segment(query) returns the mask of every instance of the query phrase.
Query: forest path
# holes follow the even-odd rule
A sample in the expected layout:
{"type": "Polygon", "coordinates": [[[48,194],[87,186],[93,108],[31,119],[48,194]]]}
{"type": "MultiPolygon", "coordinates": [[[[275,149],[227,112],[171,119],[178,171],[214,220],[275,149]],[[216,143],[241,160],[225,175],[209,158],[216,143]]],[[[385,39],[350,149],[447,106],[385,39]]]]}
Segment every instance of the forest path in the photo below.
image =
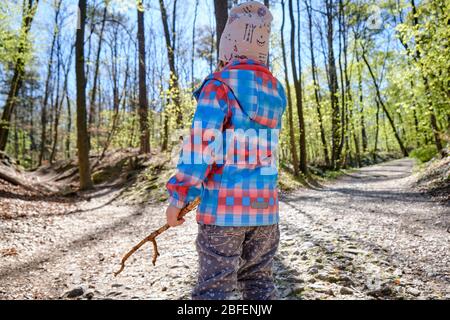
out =
{"type": "MultiPolygon", "coordinates": [[[[281,197],[281,243],[275,262],[275,277],[281,296],[286,299],[387,298],[450,298],[450,208],[437,203],[411,189],[413,160],[401,159],[360,169],[329,184],[322,190],[299,190],[281,197]]],[[[90,201],[78,202],[78,209],[54,215],[35,214],[28,217],[0,221],[0,248],[16,248],[17,255],[0,256],[0,298],[52,298],[67,297],[67,291],[84,298],[105,299],[170,299],[189,298],[190,291],[195,282],[197,258],[194,245],[196,224],[193,213],[184,226],[172,229],[159,237],[160,256],[155,267],[151,265],[151,245],[146,246],[130,259],[125,270],[116,279],[111,273],[118,268],[120,259],[124,253],[151,231],[164,223],[164,211],[166,204],[141,206],[124,206],[112,201],[120,190],[99,190],[91,195],[90,201]]]]}

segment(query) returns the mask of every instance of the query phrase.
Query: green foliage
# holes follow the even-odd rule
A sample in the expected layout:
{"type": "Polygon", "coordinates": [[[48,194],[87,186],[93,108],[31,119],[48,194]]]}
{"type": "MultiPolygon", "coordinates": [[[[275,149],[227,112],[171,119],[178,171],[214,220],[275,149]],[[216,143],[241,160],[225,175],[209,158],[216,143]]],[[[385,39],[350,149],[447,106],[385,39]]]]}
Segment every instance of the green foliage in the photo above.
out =
{"type": "Polygon", "coordinates": [[[19,36],[18,32],[12,28],[14,19],[18,14],[19,6],[10,2],[3,2],[0,6],[0,63],[7,68],[15,61],[18,45],[17,37],[19,36]]]}
{"type": "Polygon", "coordinates": [[[417,159],[418,160],[422,163],[430,161],[437,153],[436,146],[434,145],[428,145],[421,147],[417,148],[412,151],[411,150],[410,156],[417,159]]]}
{"type": "MultiPolygon", "coordinates": [[[[424,1],[416,4],[417,8],[416,16],[410,13],[404,23],[397,26],[398,36],[402,40],[407,44],[408,48],[407,53],[410,57],[409,61],[412,62],[412,66],[417,80],[421,81],[422,77],[427,79],[430,92],[423,92],[422,97],[431,99],[438,117],[444,118],[450,107],[450,39],[450,1],[424,1]]],[[[408,73],[407,69],[404,73],[408,73]]]]}

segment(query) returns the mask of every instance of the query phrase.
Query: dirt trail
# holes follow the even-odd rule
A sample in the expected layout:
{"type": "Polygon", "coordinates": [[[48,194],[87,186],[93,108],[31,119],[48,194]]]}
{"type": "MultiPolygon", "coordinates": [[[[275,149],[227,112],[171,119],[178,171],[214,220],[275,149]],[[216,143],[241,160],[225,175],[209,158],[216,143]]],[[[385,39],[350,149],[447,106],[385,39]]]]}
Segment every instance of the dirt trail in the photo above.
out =
{"type": "MultiPolygon", "coordinates": [[[[275,266],[275,274],[280,293],[283,299],[417,298],[450,298],[450,209],[427,198],[411,189],[413,160],[402,159],[364,168],[343,177],[321,190],[300,190],[280,198],[282,239],[275,266]]],[[[119,266],[120,258],[133,244],[164,222],[164,209],[166,204],[143,206],[125,206],[113,200],[120,191],[100,190],[90,195],[90,201],[83,201],[77,204],[78,209],[54,215],[34,214],[26,218],[0,220],[0,249],[15,248],[17,254],[0,256],[0,299],[14,298],[39,299],[67,297],[67,291],[81,298],[106,299],[171,299],[188,298],[196,276],[196,255],[194,245],[196,226],[193,213],[184,226],[171,230],[159,238],[161,256],[155,268],[151,264],[151,247],[147,246],[130,259],[124,272],[115,279],[111,273],[119,266]]]]}

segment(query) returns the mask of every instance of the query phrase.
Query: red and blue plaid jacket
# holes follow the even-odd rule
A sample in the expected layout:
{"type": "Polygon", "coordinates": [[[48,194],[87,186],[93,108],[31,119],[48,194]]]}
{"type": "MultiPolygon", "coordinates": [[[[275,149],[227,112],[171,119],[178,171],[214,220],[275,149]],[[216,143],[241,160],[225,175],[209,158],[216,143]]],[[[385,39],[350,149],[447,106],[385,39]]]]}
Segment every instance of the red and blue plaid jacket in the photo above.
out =
{"type": "Polygon", "coordinates": [[[279,221],[276,156],[281,119],[286,105],[286,97],[282,85],[271,73],[266,66],[249,59],[235,59],[226,65],[222,71],[209,75],[198,90],[194,93],[198,103],[189,138],[184,141],[176,174],[167,182],[167,188],[170,195],[170,204],[180,209],[200,195],[202,201],[197,210],[197,219],[198,223],[225,226],[254,226],[275,224],[279,221]]]}

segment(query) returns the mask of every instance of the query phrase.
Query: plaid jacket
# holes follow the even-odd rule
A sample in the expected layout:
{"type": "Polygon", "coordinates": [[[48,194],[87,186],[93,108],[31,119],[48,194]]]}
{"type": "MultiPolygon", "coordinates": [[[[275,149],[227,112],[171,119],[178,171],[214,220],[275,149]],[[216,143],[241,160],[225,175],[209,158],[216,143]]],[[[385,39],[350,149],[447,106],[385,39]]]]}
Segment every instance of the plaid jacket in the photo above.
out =
{"type": "Polygon", "coordinates": [[[227,64],[223,70],[209,75],[194,93],[198,103],[194,117],[189,139],[185,139],[175,175],[171,177],[167,184],[171,204],[180,208],[201,195],[201,203],[197,210],[197,219],[198,223],[225,226],[254,226],[275,224],[279,222],[278,205],[276,155],[281,118],[286,106],[286,99],[283,87],[265,66],[249,59],[236,59],[227,64]]]}

